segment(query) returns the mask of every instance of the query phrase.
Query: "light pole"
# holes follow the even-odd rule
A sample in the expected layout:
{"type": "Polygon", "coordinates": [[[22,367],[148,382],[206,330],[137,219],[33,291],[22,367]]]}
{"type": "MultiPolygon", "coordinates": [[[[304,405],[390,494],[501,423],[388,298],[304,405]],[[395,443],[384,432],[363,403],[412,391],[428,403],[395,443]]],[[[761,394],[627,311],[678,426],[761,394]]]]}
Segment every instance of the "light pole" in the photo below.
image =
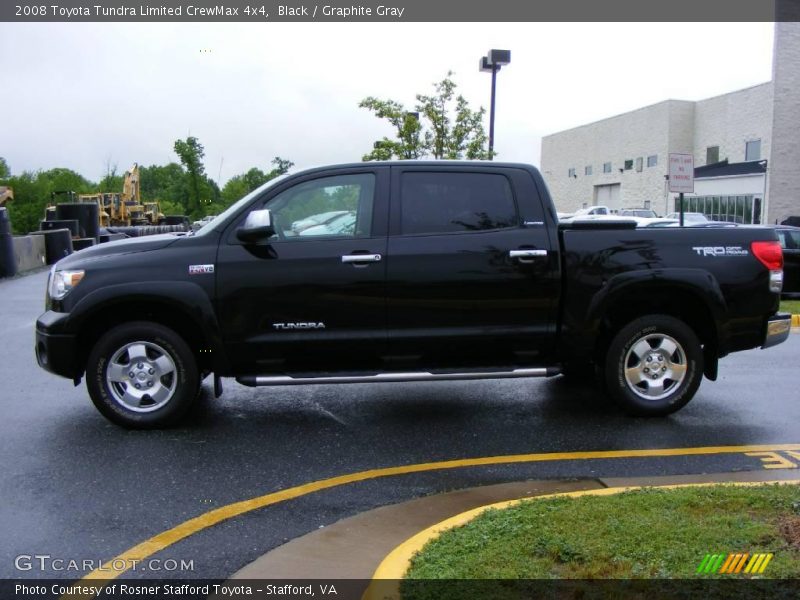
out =
{"type": "Polygon", "coordinates": [[[480,72],[492,72],[491,89],[490,114],[489,145],[489,159],[493,160],[494,136],[495,106],[496,78],[497,73],[503,65],[508,65],[511,59],[510,50],[505,50],[491,49],[488,54],[480,59],[479,66],[480,72]]]}

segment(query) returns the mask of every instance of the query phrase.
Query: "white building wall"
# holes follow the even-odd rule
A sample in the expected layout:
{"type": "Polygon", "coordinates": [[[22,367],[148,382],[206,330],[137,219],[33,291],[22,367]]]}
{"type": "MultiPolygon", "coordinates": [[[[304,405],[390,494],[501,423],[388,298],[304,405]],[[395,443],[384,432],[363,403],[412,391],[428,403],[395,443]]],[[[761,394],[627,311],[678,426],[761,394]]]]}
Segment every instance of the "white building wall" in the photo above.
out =
{"type": "Polygon", "coordinates": [[[747,141],[761,139],[761,160],[769,158],[772,139],[773,103],[773,86],[772,81],[759,85],[697,102],[695,106],[695,120],[693,146],[696,166],[706,165],[706,148],[713,146],[719,146],[719,161],[727,159],[731,163],[745,162],[745,145],[747,141]]]}
{"type": "MultiPolygon", "coordinates": [[[[764,222],[779,222],[791,215],[800,215],[800,65],[800,22],[777,22],[775,26],[773,81],[697,102],[670,100],[600,121],[544,137],[542,141],[542,172],[559,211],[570,212],[595,203],[597,185],[620,184],[621,206],[628,207],[643,206],[648,200],[651,207],[660,212],[671,212],[673,195],[665,192],[666,156],[671,152],[693,152],[696,166],[706,165],[706,149],[710,146],[719,146],[719,159],[735,163],[745,161],[746,141],[761,139],[760,159],[769,161],[765,196],[762,177],[760,191],[752,190],[753,195],[764,196],[764,222]],[[658,155],[658,167],[646,167],[648,155],[658,155]],[[634,169],[620,172],[625,160],[634,160],[634,169]],[[604,162],[612,162],[612,173],[604,174],[602,169],[604,162]],[[637,158],[643,158],[642,172],[635,171],[637,158]],[[593,175],[586,176],[583,169],[588,165],[592,165],[593,175]],[[574,168],[576,177],[568,177],[569,168],[574,168]]],[[[728,178],[715,182],[713,195],[739,194],[738,183],[728,178]]]]}
{"type": "Polygon", "coordinates": [[[778,22],[775,27],[773,71],[773,81],[775,92],[772,129],[773,137],[771,160],[768,166],[768,209],[766,223],[780,222],[790,215],[800,215],[800,22],[778,22]]]}
{"type": "Polygon", "coordinates": [[[596,186],[620,184],[621,207],[642,207],[648,200],[657,211],[664,205],[664,178],[671,139],[690,139],[693,116],[693,103],[673,100],[660,103],[607,119],[544,137],[542,141],[542,157],[541,170],[559,212],[572,212],[584,206],[596,204],[596,186]],[[657,155],[657,166],[647,168],[647,157],[657,155]],[[633,169],[624,170],[625,160],[633,160],[633,169]],[[603,173],[603,164],[611,162],[611,173],[603,173]],[[592,175],[585,175],[585,168],[589,164],[592,168],[592,175]],[[637,159],[642,159],[641,171],[637,171],[637,159]],[[575,168],[575,177],[569,177],[570,168],[575,168]]]}

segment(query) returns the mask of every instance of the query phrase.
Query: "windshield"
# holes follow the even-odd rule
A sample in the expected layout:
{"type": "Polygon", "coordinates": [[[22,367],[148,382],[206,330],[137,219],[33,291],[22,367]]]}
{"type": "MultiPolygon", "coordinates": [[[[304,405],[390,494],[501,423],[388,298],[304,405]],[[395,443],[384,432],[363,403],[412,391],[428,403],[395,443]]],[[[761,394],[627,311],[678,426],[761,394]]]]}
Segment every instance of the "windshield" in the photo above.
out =
{"type": "Polygon", "coordinates": [[[249,193],[226,209],[215,218],[205,224],[192,235],[197,236],[205,235],[216,229],[218,225],[225,223],[231,216],[239,212],[245,206],[267,189],[278,183],[288,177],[288,172],[275,178],[267,182],[249,193]]]}

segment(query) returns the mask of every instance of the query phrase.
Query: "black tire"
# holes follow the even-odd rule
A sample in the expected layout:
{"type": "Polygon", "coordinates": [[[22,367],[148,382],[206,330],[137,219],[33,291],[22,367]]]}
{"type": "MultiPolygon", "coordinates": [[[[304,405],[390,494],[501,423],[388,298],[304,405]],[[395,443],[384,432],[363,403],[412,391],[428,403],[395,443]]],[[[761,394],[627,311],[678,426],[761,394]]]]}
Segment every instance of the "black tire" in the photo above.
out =
{"type": "Polygon", "coordinates": [[[184,340],[172,330],[156,323],[143,321],[123,324],[114,328],[101,337],[92,349],[87,362],[86,379],[87,390],[96,408],[109,420],[123,427],[134,429],[155,429],[174,425],[186,414],[198,394],[201,383],[195,357],[184,340]],[[141,385],[142,389],[135,391],[133,385],[141,385]],[[150,390],[156,391],[152,398],[149,394],[150,390]]]}
{"type": "Polygon", "coordinates": [[[607,391],[611,398],[628,413],[635,416],[664,416],[679,410],[691,400],[700,385],[703,375],[703,353],[698,337],[684,322],[671,316],[655,314],[641,317],[624,326],[613,339],[609,347],[605,363],[605,379],[607,391]]]}

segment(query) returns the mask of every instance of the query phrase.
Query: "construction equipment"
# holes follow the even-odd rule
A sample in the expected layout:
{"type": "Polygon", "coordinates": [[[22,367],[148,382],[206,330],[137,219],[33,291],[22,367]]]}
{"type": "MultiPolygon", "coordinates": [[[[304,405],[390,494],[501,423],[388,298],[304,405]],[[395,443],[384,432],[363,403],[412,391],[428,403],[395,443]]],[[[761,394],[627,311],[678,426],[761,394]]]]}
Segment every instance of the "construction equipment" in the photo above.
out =
{"type": "Polygon", "coordinates": [[[146,202],[143,204],[145,211],[145,218],[149,225],[157,225],[161,224],[165,217],[160,208],[160,204],[157,202],[146,202]]]}
{"type": "MultiPolygon", "coordinates": [[[[83,194],[78,196],[78,202],[89,202],[98,204],[100,226],[104,227],[154,224],[146,214],[146,207],[141,204],[140,199],[139,172],[138,164],[134,163],[131,169],[125,172],[124,176],[122,193],[116,192],[102,192],[94,194],[83,194]]],[[[156,209],[153,216],[157,219],[159,211],[156,202],[156,209]]]]}
{"type": "Polygon", "coordinates": [[[122,222],[111,224],[118,225],[143,225],[148,223],[145,217],[145,208],[140,201],[140,190],[139,171],[138,164],[134,163],[131,169],[124,174],[123,187],[121,198],[121,209],[119,217],[122,222]]]}
{"type": "Polygon", "coordinates": [[[98,206],[98,213],[99,223],[101,227],[108,227],[110,224],[110,216],[109,209],[106,204],[105,196],[111,196],[111,194],[82,194],[78,196],[78,201],[81,202],[96,203],[98,206]]]}
{"type": "Polygon", "coordinates": [[[0,186],[0,206],[3,206],[6,202],[14,199],[13,188],[5,186],[0,186]]]}
{"type": "MultiPolygon", "coordinates": [[[[101,228],[128,228],[132,227],[161,225],[165,219],[158,201],[154,201],[142,203],[140,192],[140,176],[138,164],[134,163],[132,167],[124,173],[122,192],[104,192],[77,195],[73,192],[59,191],[52,194],[51,204],[46,210],[46,220],[55,219],[55,206],[57,197],[63,195],[67,197],[60,202],[68,202],[89,203],[98,205],[98,223],[101,228]]],[[[170,230],[182,230],[185,228],[177,226],[170,230]]],[[[157,233],[148,230],[147,234],[157,233]]]]}

